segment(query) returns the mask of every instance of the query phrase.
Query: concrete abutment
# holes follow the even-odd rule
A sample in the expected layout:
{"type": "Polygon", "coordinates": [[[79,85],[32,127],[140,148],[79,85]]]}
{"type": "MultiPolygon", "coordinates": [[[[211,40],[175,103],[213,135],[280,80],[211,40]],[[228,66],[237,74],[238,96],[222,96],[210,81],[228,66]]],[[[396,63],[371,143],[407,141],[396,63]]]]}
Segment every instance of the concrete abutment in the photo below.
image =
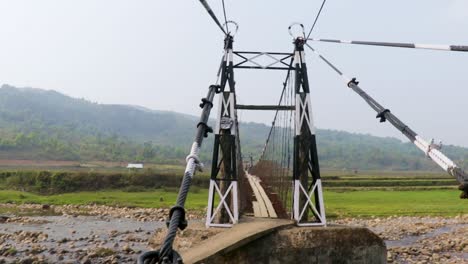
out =
{"type": "Polygon", "coordinates": [[[383,240],[366,228],[358,227],[351,227],[334,225],[326,227],[297,227],[289,223],[278,224],[274,221],[255,222],[240,224],[229,230],[222,232],[185,252],[181,252],[185,263],[222,263],[227,264],[234,263],[238,264],[261,263],[277,264],[282,263],[302,263],[339,264],[343,263],[374,264],[386,263],[386,247],[383,240]],[[253,229],[248,231],[245,229],[253,229]]]}

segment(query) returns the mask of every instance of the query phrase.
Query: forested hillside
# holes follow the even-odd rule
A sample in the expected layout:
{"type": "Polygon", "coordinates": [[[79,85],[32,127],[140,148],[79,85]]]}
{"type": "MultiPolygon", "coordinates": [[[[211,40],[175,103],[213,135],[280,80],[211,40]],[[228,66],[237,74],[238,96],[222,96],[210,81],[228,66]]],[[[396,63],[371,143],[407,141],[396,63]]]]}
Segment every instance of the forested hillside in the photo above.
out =
{"type": "MultiPolygon", "coordinates": [[[[193,139],[194,129],[198,121],[197,117],[173,112],[151,110],[137,106],[119,105],[107,105],[95,103],[82,99],[75,99],[54,91],[28,88],[20,88],[4,85],[0,89],[0,159],[68,160],[87,161],[93,160],[114,161],[139,161],[165,163],[182,163],[193,139]]],[[[327,130],[318,130],[319,155],[322,167],[333,168],[427,170],[436,168],[425,156],[410,143],[404,143],[397,139],[327,130]]],[[[253,123],[242,123],[241,128],[241,141],[244,155],[258,155],[262,148],[269,129],[266,125],[253,123]]],[[[462,163],[468,159],[468,149],[448,145],[445,149],[449,156],[462,163]]],[[[209,137],[204,146],[203,159],[209,161],[213,138],[209,137]]]]}

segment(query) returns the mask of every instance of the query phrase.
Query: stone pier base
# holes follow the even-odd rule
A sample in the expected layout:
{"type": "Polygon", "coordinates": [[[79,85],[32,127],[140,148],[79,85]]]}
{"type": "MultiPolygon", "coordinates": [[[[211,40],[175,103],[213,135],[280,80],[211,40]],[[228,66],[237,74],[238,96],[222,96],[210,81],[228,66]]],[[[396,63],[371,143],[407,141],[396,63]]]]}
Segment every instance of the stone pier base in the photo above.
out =
{"type": "Polygon", "coordinates": [[[341,226],[315,227],[296,227],[290,224],[286,225],[282,224],[275,227],[267,228],[261,223],[249,223],[261,226],[265,229],[255,234],[251,231],[252,237],[241,233],[247,228],[241,224],[234,228],[220,233],[201,244],[190,249],[182,254],[185,263],[202,263],[231,264],[263,263],[267,264],[304,263],[337,264],[352,263],[373,264],[386,263],[386,247],[383,240],[366,228],[341,226]]]}
{"type": "Polygon", "coordinates": [[[386,263],[386,248],[383,240],[367,229],[363,228],[357,228],[332,226],[325,228],[298,228],[298,227],[282,229],[273,232],[248,244],[226,253],[213,256],[200,263],[269,263],[273,264],[280,263],[318,263],[322,264],[331,263],[335,264],[342,263],[366,263],[371,264],[386,263]]]}

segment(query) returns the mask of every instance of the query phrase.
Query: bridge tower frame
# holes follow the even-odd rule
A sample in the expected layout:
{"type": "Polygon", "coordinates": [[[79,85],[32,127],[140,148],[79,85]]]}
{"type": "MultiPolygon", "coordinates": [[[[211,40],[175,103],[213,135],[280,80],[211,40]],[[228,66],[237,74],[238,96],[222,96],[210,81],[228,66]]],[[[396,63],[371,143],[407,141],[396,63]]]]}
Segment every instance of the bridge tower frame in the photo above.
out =
{"type": "Polygon", "coordinates": [[[225,39],[224,54],[220,70],[221,77],[219,89],[220,94],[216,125],[214,133],[215,134],[210,183],[206,223],[206,227],[230,227],[238,222],[239,218],[239,182],[238,184],[239,174],[240,146],[236,106],[236,100],[234,74],[233,53],[233,36],[227,35],[225,39]],[[216,200],[218,196],[219,201],[216,200]]]}
{"type": "Polygon", "coordinates": [[[326,226],[326,219],[323,196],[315,132],[310,95],[310,90],[304,51],[305,39],[301,37],[297,37],[294,42],[295,47],[294,56],[295,90],[296,101],[295,118],[294,155],[293,162],[293,200],[292,217],[298,226],[326,226]],[[310,219],[310,212],[315,216],[315,220],[310,219]]]}
{"type": "Polygon", "coordinates": [[[230,227],[238,222],[240,211],[239,186],[239,177],[242,164],[239,160],[241,159],[238,122],[237,121],[237,109],[252,110],[289,110],[289,107],[273,106],[245,106],[236,104],[236,96],[234,74],[234,69],[258,69],[281,70],[292,70],[294,74],[295,104],[291,110],[295,111],[295,123],[294,150],[292,182],[292,200],[291,217],[298,226],[326,226],[326,220],[315,133],[310,96],[310,90],[304,51],[305,39],[301,37],[295,38],[294,42],[295,48],[293,53],[251,52],[233,52],[233,39],[232,35],[227,35],[224,42],[224,54],[220,69],[220,84],[218,88],[220,93],[219,104],[216,123],[214,145],[206,222],[206,227],[230,227]],[[273,63],[266,65],[259,64],[254,60],[262,56],[267,56],[273,59],[273,63]],[[242,61],[236,64],[234,62],[234,56],[240,57],[242,61]],[[286,64],[284,60],[291,59],[291,64],[286,64]],[[254,56],[249,58],[245,55],[254,56]]]}

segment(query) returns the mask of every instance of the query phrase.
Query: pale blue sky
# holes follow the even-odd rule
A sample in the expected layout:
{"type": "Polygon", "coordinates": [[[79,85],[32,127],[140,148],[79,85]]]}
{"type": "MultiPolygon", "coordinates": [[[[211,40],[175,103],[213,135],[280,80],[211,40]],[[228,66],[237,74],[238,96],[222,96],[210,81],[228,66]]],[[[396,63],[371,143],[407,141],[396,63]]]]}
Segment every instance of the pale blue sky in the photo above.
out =
{"type": "MultiPolygon", "coordinates": [[[[124,0],[0,0],[0,83],[56,90],[72,96],[103,103],[136,104],[155,109],[170,110],[199,115],[198,100],[206,94],[206,89],[214,80],[222,50],[222,35],[197,0],[124,0]]],[[[362,87],[424,137],[440,139],[447,143],[468,146],[468,107],[468,53],[457,53],[312,43],[316,48],[349,75],[358,77],[362,87]]],[[[328,0],[313,37],[326,38],[468,45],[468,0],[400,0],[386,1],[364,0],[328,0]]],[[[235,40],[235,50],[292,51],[292,43],[286,29],[290,23],[298,21],[310,26],[322,1],[301,0],[226,0],[229,18],[239,22],[240,30],[235,40]]],[[[385,136],[399,136],[389,124],[379,124],[370,108],[356,95],[344,86],[340,78],[309,53],[308,60],[316,125],[320,128],[336,129],[385,136]]],[[[236,76],[239,101],[243,103],[273,103],[277,101],[284,76],[283,72],[239,71],[236,76]]],[[[244,112],[241,117],[243,121],[271,122],[272,113],[258,113],[244,112]]],[[[220,1],[209,1],[221,20],[220,1]]]]}

